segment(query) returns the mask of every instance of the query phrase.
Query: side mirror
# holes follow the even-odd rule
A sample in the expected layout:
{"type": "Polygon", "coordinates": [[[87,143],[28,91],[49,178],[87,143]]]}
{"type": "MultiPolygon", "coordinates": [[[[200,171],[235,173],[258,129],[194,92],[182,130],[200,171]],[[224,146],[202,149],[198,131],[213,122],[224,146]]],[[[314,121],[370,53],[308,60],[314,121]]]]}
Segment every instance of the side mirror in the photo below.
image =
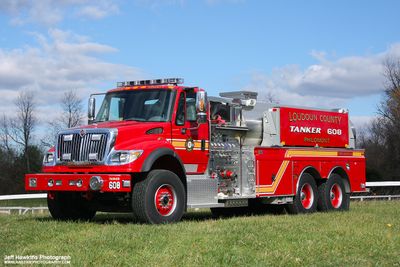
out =
{"type": "Polygon", "coordinates": [[[199,124],[207,122],[207,102],[208,104],[207,97],[207,93],[204,91],[198,91],[196,97],[196,111],[197,121],[199,124]]]}
{"type": "Polygon", "coordinates": [[[88,104],[88,124],[92,124],[94,122],[95,116],[95,104],[96,100],[92,95],[89,99],[88,104]]]}

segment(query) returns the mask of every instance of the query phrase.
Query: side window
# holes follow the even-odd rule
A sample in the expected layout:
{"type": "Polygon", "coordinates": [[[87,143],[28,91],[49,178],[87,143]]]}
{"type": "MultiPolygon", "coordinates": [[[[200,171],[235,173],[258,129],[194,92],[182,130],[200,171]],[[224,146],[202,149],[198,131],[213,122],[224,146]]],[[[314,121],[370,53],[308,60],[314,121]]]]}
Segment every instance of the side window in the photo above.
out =
{"type": "Polygon", "coordinates": [[[194,122],[196,121],[196,93],[192,92],[194,93],[187,93],[186,98],[186,110],[187,114],[186,117],[187,121],[194,122]]]}
{"type": "Polygon", "coordinates": [[[185,119],[185,94],[183,91],[180,95],[179,99],[177,112],[176,115],[176,125],[184,125],[185,119]]]}
{"type": "Polygon", "coordinates": [[[122,114],[124,102],[124,99],[116,98],[112,98],[110,102],[110,104],[109,115],[108,120],[113,121],[118,120],[122,120],[122,114]]]}
{"type": "Polygon", "coordinates": [[[230,113],[230,106],[224,103],[216,102],[210,102],[211,106],[211,119],[213,120],[217,119],[218,115],[219,116],[225,121],[229,123],[231,114],[230,113]]]}

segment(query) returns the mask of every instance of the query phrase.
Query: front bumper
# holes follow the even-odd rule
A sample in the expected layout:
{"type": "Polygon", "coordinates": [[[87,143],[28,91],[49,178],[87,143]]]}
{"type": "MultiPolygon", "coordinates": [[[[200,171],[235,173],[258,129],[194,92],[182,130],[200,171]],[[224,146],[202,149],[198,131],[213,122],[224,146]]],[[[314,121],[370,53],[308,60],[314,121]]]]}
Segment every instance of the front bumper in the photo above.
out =
{"type": "Polygon", "coordinates": [[[103,192],[131,192],[131,175],[127,174],[66,174],[44,173],[39,174],[29,174],[25,175],[25,187],[26,191],[77,191],[84,192],[88,191],[103,192]],[[103,182],[101,187],[97,190],[92,190],[90,187],[90,179],[95,176],[100,177],[103,182]]]}

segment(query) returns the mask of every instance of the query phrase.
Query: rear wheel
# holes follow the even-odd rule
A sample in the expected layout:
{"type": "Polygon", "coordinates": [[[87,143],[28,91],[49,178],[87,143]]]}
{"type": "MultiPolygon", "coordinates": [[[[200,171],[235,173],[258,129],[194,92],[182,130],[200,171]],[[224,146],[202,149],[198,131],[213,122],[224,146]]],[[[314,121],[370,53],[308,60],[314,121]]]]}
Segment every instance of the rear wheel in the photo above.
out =
{"type": "Polygon", "coordinates": [[[186,199],[184,186],[176,174],[167,170],[152,170],[143,181],[140,181],[134,185],[132,195],[132,206],[135,217],[141,222],[157,224],[164,223],[169,223],[179,221],[183,215],[186,204],[186,199]]]}
{"type": "Polygon", "coordinates": [[[344,183],[341,177],[337,174],[332,174],[326,182],[321,184],[318,188],[319,194],[318,205],[318,209],[322,211],[341,210],[349,210],[350,196],[347,192],[346,194],[344,183]]]}
{"type": "Polygon", "coordinates": [[[317,193],[317,187],[313,176],[305,172],[300,178],[297,190],[293,203],[286,205],[287,210],[290,214],[307,213],[311,213],[316,211],[317,205],[318,194],[317,193]]]}
{"type": "Polygon", "coordinates": [[[89,201],[82,197],[79,193],[71,192],[49,192],[47,196],[47,200],[49,211],[52,217],[57,220],[90,220],[96,215],[96,210],[92,209],[89,205],[89,201]]]}

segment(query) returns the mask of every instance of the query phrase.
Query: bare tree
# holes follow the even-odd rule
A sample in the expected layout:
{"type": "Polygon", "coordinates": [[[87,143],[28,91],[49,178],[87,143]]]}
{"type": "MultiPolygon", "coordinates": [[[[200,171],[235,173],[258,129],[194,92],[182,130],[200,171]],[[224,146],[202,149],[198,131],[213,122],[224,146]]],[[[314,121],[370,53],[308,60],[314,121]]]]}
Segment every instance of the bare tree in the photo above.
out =
{"type": "Polygon", "coordinates": [[[400,58],[387,58],[384,62],[384,69],[385,85],[385,95],[384,99],[381,104],[378,108],[378,113],[383,117],[388,120],[393,124],[398,124],[400,117],[400,58]]]}
{"type": "Polygon", "coordinates": [[[267,103],[274,104],[279,104],[279,100],[273,93],[269,92],[265,95],[265,96],[263,100],[267,102],[267,103]]]}
{"type": "Polygon", "coordinates": [[[65,92],[62,99],[61,100],[61,105],[63,113],[62,112],[61,118],[61,122],[63,127],[68,128],[79,126],[82,122],[84,117],[82,101],[74,90],[70,90],[66,92],[65,92]]]}
{"type": "Polygon", "coordinates": [[[60,100],[61,108],[62,110],[60,116],[54,120],[48,123],[48,131],[45,138],[41,140],[42,144],[46,147],[50,147],[54,145],[56,136],[58,132],[64,129],[78,126],[82,124],[84,116],[83,108],[82,99],[78,97],[77,93],[73,90],[69,90],[63,94],[63,96],[60,100]]]}
{"type": "Polygon", "coordinates": [[[3,117],[2,126],[3,132],[7,136],[3,138],[3,144],[5,141],[8,147],[10,139],[22,148],[23,153],[26,163],[26,170],[30,173],[30,165],[29,148],[31,144],[32,140],[32,136],[35,128],[37,124],[37,120],[35,115],[36,109],[36,104],[34,100],[34,93],[26,91],[21,91],[15,101],[16,111],[15,117],[6,119],[8,118],[3,117]]]}
{"type": "Polygon", "coordinates": [[[10,139],[9,124],[9,120],[5,114],[3,114],[3,115],[0,122],[0,134],[1,144],[2,148],[6,150],[7,151],[11,151],[10,139]]]}
{"type": "Polygon", "coordinates": [[[388,57],[384,62],[384,75],[386,79],[385,85],[386,91],[391,92],[398,90],[400,87],[400,58],[392,58],[388,57]]]}
{"type": "Polygon", "coordinates": [[[383,98],[378,108],[378,117],[371,122],[368,133],[368,137],[363,140],[362,147],[366,149],[367,165],[367,169],[380,174],[385,179],[391,179],[400,180],[400,93],[400,58],[391,57],[386,59],[383,63],[384,70],[383,73],[385,80],[384,86],[385,90],[383,98]]]}

